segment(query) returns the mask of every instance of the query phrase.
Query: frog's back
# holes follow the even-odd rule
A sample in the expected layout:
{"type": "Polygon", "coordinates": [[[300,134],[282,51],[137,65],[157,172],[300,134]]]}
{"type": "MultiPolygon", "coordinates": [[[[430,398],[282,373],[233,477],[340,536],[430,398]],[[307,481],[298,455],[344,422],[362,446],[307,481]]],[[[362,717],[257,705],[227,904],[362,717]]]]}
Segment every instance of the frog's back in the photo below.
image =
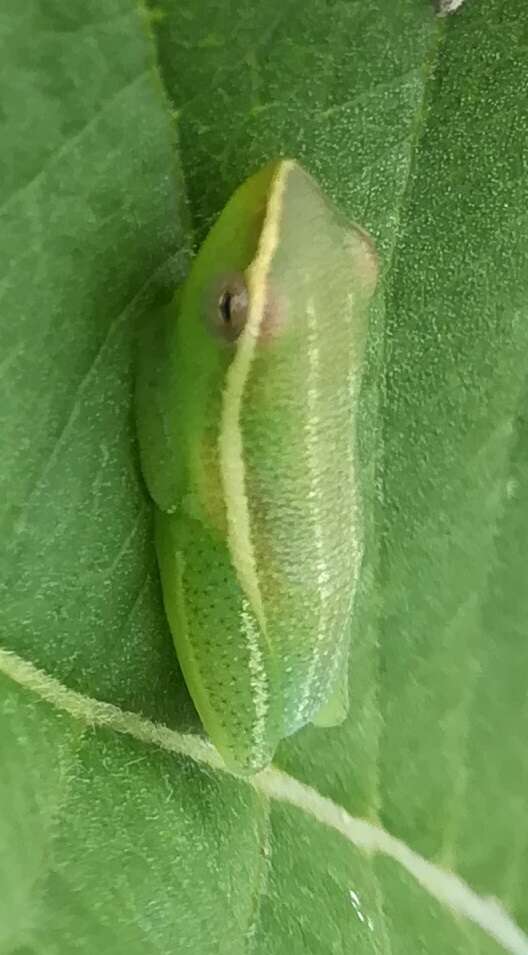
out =
{"type": "Polygon", "coordinates": [[[221,441],[225,471],[231,547],[234,561],[280,665],[284,733],[290,733],[307,722],[326,701],[346,659],[347,638],[362,552],[361,514],[356,436],[357,408],[366,335],[366,310],[375,275],[375,261],[370,243],[361,231],[345,226],[313,181],[294,163],[286,171],[276,207],[269,210],[249,279],[255,288],[248,319],[247,349],[238,352],[229,370],[223,396],[223,433],[221,441]],[[238,450],[239,470],[232,467],[238,450]]]}

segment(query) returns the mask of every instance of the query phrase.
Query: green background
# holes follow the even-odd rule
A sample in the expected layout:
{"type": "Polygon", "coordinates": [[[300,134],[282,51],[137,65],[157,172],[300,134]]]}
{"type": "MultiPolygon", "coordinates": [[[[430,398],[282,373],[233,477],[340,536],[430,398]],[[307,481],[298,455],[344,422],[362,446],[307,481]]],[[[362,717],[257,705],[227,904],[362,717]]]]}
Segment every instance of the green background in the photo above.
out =
{"type": "MultiPolygon", "coordinates": [[[[190,256],[236,185],[260,164],[277,155],[299,158],[345,212],[370,230],[380,251],[383,275],[373,312],[362,407],[361,446],[368,525],[367,557],[352,635],[349,719],[339,730],[305,729],[280,747],[276,764],[353,813],[378,822],[431,861],[454,870],[480,894],[497,897],[528,932],[528,747],[527,642],[528,436],[525,371],[528,340],[528,17],[525,0],[468,0],[452,18],[436,18],[430,0],[265,0],[170,0],[149,10],[127,1],[4,0],[0,13],[0,319],[2,327],[0,390],[0,642],[71,689],[180,730],[201,731],[182,681],[163,614],[153,546],[150,504],[139,472],[132,407],[135,337],[155,301],[168,298],[188,267],[190,256]]],[[[0,955],[95,953],[297,954],[498,953],[498,945],[433,900],[392,861],[365,855],[303,813],[210,768],[71,716],[4,673],[0,664],[0,955]]]]}

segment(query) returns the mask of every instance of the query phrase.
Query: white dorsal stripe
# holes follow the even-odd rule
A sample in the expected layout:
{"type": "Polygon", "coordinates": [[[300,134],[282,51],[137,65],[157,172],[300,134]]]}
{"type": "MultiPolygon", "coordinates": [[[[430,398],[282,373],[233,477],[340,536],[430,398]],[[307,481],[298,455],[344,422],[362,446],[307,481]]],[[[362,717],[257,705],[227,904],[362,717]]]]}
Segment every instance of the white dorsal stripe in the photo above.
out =
{"type": "Polygon", "coordinates": [[[229,549],[238,580],[263,631],[267,630],[251,533],[250,518],[246,488],[244,452],[240,419],[244,391],[253,360],[265,312],[266,296],[266,282],[273,257],[279,241],[279,230],[283,196],[287,178],[294,165],[293,161],[282,161],[273,180],[257,253],[246,274],[249,297],[249,310],[245,327],[238,341],[236,353],[228,369],[223,395],[219,447],[220,470],[226,507],[229,549]]]}
{"type": "Polygon", "coordinates": [[[248,650],[248,664],[252,699],[255,709],[255,718],[253,724],[253,731],[254,755],[260,757],[262,766],[265,760],[266,744],[266,719],[269,709],[269,695],[268,680],[263,655],[259,643],[259,635],[247,600],[243,598],[241,614],[241,627],[245,637],[248,650]]]}
{"type": "MultiPolygon", "coordinates": [[[[288,803],[313,819],[337,832],[358,849],[370,853],[377,853],[392,859],[412,876],[430,896],[476,925],[497,942],[511,955],[528,955],[528,937],[497,900],[481,896],[457,875],[429,861],[376,823],[350,815],[343,807],[291,776],[271,767],[253,777],[238,778],[241,785],[250,785],[273,800],[288,803]]],[[[9,650],[0,648],[0,673],[53,707],[68,714],[91,729],[104,728],[126,735],[146,745],[155,746],[163,751],[185,756],[201,764],[230,775],[236,775],[229,771],[212,745],[198,736],[178,732],[162,724],[156,724],[135,713],[124,711],[112,704],[85,696],[65,686],[59,681],[9,650]]]]}
{"type": "Polygon", "coordinates": [[[326,644],[328,619],[327,604],[333,593],[333,582],[324,540],[322,517],[324,501],[324,492],[321,480],[321,460],[319,447],[321,431],[319,390],[320,386],[321,361],[317,319],[314,300],[310,298],[307,303],[306,317],[308,356],[307,395],[306,418],[304,430],[310,488],[307,497],[308,507],[312,528],[319,607],[317,636],[311,651],[311,660],[302,691],[297,711],[297,719],[305,719],[312,701],[312,688],[320,664],[321,656],[326,644]]]}

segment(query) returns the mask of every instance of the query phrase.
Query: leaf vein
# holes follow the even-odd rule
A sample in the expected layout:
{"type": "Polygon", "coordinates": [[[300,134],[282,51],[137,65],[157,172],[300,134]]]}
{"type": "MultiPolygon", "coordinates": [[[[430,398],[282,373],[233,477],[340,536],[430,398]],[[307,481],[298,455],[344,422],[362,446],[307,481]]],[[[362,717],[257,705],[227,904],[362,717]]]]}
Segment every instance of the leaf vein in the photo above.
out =
{"type": "MultiPolygon", "coordinates": [[[[475,924],[504,947],[510,955],[528,955],[528,937],[509,914],[493,899],[481,897],[457,875],[424,858],[400,840],[375,823],[349,814],[345,809],[313,788],[272,766],[251,778],[239,778],[241,784],[250,785],[273,800],[289,804],[321,824],[337,832],[356,848],[368,854],[380,854],[392,859],[405,870],[436,900],[475,924]]],[[[93,727],[105,727],[166,751],[185,756],[198,763],[232,776],[212,744],[190,734],[184,734],[160,724],[156,724],[134,713],[124,711],[112,704],[85,696],[64,686],[57,679],[10,651],[0,648],[0,672],[56,708],[93,727]]]]}

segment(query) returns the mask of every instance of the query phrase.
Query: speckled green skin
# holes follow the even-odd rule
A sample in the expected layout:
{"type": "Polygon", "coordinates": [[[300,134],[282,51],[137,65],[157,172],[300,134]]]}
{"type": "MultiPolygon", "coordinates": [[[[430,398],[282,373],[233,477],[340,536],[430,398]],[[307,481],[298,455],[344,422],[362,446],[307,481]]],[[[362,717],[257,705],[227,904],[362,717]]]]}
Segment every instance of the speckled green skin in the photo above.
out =
{"type": "Polygon", "coordinates": [[[138,387],[138,425],[144,475],[156,506],[156,540],[166,610],[182,670],[207,732],[230,766],[240,772],[254,772],[269,763],[279,741],[311,720],[330,726],[346,715],[347,637],[362,554],[361,509],[358,490],[355,426],[367,325],[367,306],[376,281],[376,256],[363,231],[347,225],[296,161],[279,161],[267,166],[237,190],[203,244],[177,302],[169,307],[154,334],[154,349],[146,350],[138,387]],[[208,319],[219,278],[233,271],[245,273],[249,296],[247,324],[236,342],[228,343],[212,331],[208,319]]]}

